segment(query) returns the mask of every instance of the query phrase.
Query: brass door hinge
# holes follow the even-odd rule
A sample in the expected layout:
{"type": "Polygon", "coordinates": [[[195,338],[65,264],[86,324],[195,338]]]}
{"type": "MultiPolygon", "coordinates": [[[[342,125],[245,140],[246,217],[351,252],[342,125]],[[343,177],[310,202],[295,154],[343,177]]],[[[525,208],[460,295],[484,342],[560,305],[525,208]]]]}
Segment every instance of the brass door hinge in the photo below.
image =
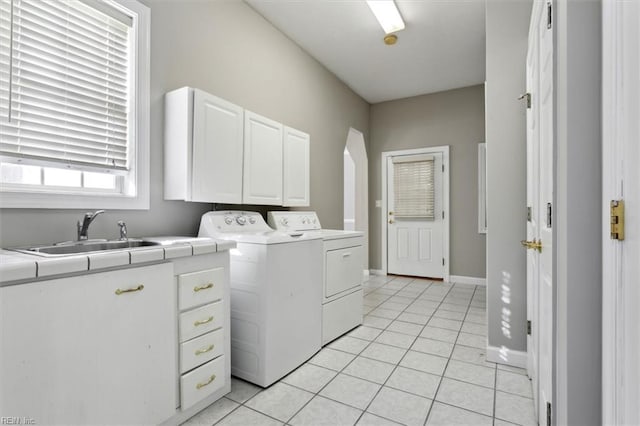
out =
{"type": "Polygon", "coordinates": [[[624,200],[612,200],[610,204],[610,231],[611,239],[618,240],[624,240],[624,200]]]}

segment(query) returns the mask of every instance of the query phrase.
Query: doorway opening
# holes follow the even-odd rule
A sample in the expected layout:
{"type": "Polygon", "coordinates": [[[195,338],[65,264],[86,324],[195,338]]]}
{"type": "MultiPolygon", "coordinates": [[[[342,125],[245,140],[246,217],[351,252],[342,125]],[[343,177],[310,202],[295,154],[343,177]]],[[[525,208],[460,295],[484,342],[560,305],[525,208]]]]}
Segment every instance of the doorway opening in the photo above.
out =
{"type": "Polygon", "coordinates": [[[345,147],[344,154],[344,209],[343,230],[355,230],[355,204],[356,206],[355,197],[356,186],[355,167],[355,163],[347,147],[345,147]]]}
{"type": "MultiPolygon", "coordinates": [[[[364,232],[364,247],[365,253],[368,253],[368,162],[364,137],[362,132],[350,127],[347,137],[344,153],[344,207],[343,226],[345,230],[352,230],[364,232]]],[[[365,256],[364,269],[368,273],[368,256],[365,256]]]]}

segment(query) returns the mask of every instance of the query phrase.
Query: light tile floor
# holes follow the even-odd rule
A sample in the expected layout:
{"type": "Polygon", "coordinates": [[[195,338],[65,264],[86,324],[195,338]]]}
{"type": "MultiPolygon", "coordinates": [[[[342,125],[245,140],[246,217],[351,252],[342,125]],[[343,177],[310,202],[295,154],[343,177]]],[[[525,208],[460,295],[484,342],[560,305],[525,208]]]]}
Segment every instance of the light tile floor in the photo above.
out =
{"type": "Polygon", "coordinates": [[[232,377],[232,391],[202,412],[187,421],[185,425],[365,425],[536,425],[530,381],[523,370],[485,361],[486,335],[486,289],[480,286],[453,284],[401,277],[373,276],[364,285],[364,324],[328,345],[306,363],[274,385],[264,389],[232,377]]]}

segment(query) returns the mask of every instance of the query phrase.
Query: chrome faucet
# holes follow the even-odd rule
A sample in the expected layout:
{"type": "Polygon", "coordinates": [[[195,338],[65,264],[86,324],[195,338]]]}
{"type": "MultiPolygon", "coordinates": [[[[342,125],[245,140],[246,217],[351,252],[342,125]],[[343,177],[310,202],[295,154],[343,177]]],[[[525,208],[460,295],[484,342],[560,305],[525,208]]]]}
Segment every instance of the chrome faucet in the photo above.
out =
{"type": "Polygon", "coordinates": [[[117,222],[118,227],[119,225],[120,236],[120,240],[123,241],[127,241],[128,239],[127,234],[127,230],[126,223],[123,221],[121,220],[117,222]]]}
{"type": "Polygon", "coordinates": [[[77,223],[77,231],[78,241],[88,240],[88,230],[89,226],[97,216],[105,212],[104,210],[98,210],[92,213],[90,212],[85,213],[82,223],[79,220],[77,223]]]}

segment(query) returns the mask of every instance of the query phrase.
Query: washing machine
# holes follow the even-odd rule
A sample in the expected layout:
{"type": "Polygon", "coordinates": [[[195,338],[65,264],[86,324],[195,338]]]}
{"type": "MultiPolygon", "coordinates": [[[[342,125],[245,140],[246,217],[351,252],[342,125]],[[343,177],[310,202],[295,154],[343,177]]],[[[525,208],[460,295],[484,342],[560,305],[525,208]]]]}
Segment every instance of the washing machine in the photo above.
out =
{"type": "Polygon", "coordinates": [[[326,344],[361,324],[363,319],[363,290],[362,286],[364,267],[364,237],[362,232],[341,230],[323,229],[315,211],[273,211],[268,213],[268,224],[277,230],[292,234],[298,234],[302,231],[306,237],[321,237],[323,241],[322,282],[322,345],[326,344]]]}
{"type": "Polygon", "coordinates": [[[272,230],[259,213],[242,211],[212,211],[204,214],[201,219],[199,236],[235,241],[238,246],[230,251],[231,323],[231,374],[263,387],[269,386],[308,360],[321,348],[322,312],[322,238],[302,233],[286,233],[272,230]]]}

